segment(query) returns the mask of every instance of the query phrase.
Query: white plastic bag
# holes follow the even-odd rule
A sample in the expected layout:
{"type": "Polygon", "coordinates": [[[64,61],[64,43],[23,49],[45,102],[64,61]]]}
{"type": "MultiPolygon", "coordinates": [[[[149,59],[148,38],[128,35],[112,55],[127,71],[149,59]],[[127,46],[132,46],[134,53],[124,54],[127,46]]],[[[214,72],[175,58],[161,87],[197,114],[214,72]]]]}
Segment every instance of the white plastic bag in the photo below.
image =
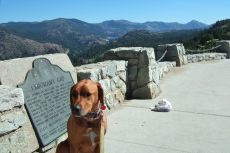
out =
{"type": "Polygon", "coordinates": [[[172,106],[170,102],[165,98],[163,99],[160,101],[159,101],[157,105],[154,106],[156,107],[150,107],[151,110],[154,111],[169,112],[171,109],[172,111],[172,106]]]}

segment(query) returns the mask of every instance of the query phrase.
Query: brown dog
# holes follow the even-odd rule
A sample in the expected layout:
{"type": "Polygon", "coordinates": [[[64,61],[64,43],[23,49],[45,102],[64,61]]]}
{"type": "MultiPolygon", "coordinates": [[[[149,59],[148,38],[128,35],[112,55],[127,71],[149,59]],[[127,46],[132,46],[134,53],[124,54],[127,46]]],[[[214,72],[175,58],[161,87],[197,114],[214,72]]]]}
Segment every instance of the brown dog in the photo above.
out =
{"type": "Polygon", "coordinates": [[[101,110],[105,108],[103,99],[104,97],[103,89],[100,83],[94,82],[88,79],[86,79],[79,82],[71,88],[70,93],[70,105],[72,113],[68,120],[67,125],[68,138],[64,141],[59,144],[57,148],[56,153],[100,153],[100,131],[101,123],[104,123],[104,134],[106,133],[107,127],[107,119],[105,113],[101,110]]]}

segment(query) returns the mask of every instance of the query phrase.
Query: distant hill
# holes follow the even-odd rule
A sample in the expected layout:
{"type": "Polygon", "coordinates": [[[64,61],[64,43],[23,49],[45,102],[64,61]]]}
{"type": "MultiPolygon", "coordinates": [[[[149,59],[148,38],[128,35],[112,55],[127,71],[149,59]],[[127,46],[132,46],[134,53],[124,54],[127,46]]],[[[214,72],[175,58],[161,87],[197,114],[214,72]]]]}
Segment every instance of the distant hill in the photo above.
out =
{"type": "Polygon", "coordinates": [[[192,36],[186,38],[181,41],[187,49],[200,49],[200,46],[204,46],[206,49],[211,47],[212,49],[212,46],[209,47],[205,45],[207,45],[207,41],[218,39],[219,40],[230,40],[230,19],[225,19],[227,20],[218,21],[209,28],[210,29],[205,29],[201,31],[201,32],[196,35],[192,36]]]}
{"type": "Polygon", "coordinates": [[[144,30],[137,30],[129,32],[123,36],[115,40],[114,42],[120,46],[143,47],[156,47],[160,44],[174,43],[177,42],[179,43],[180,40],[185,38],[190,37],[195,34],[201,31],[202,30],[193,29],[195,30],[177,30],[159,33],[152,32],[144,30]]]}
{"type": "Polygon", "coordinates": [[[26,57],[31,56],[46,54],[57,53],[64,53],[68,51],[64,49],[60,46],[60,45],[48,43],[40,43],[33,40],[20,38],[11,34],[7,34],[6,32],[0,31],[0,60],[4,60],[9,59],[26,57]]]}
{"type": "Polygon", "coordinates": [[[24,38],[32,39],[41,42],[48,42],[52,43],[59,44],[66,48],[69,48],[72,53],[81,52],[86,50],[91,47],[101,44],[106,44],[108,40],[100,36],[100,35],[103,31],[97,26],[93,24],[89,24],[85,22],[75,19],[57,19],[53,20],[40,22],[12,22],[1,24],[0,25],[0,30],[1,28],[5,28],[12,29],[7,31],[9,33],[24,38]]]}
{"type": "Polygon", "coordinates": [[[154,22],[137,23],[128,21],[126,20],[111,20],[109,21],[105,21],[103,22],[98,24],[99,26],[105,30],[106,35],[108,35],[112,37],[119,37],[125,34],[130,31],[137,30],[145,30],[153,32],[162,32],[175,30],[179,30],[198,29],[202,29],[207,28],[210,26],[208,25],[194,20],[186,24],[182,24],[175,22],[171,23],[159,22],[154,21],[154,22]]]}

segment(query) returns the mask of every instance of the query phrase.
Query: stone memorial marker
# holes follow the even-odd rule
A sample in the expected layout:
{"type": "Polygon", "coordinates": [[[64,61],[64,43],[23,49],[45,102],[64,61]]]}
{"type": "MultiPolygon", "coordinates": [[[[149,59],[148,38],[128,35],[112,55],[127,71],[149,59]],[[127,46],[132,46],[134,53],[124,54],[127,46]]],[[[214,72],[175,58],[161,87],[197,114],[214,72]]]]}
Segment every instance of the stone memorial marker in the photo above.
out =
{"type": "Polygon", "coordinates": [[[24,83],[18,85],[18,87],[22,88],[24,93],[25,105],[39,142],[42,147],[48,144],[66,132],[66,126],[68,118],[71,112],[70,108],[69,95],[70,89],[74,82],[69,72],[64,72],[60,67],[51,64],[49,60],[45,58],[41,58],[34,60],[33,67],[27,74],[26,79],[24,83]]]}

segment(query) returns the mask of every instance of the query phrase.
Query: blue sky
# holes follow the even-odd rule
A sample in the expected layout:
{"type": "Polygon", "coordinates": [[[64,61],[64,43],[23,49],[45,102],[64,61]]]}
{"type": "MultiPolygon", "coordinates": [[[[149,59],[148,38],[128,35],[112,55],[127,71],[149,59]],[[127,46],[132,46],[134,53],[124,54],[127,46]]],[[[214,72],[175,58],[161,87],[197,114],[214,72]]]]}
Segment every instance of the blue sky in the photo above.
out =
{"type": "Polygon", "coordinates": [[[214,23],[218,20],[229,19],[230,17],[230,0],[0,0],[0,23],[5,23],[11,21],[17,22],[20,21],[27,21],[31,22],[36,21],[50,20],[58,18],[73,18],[81,20],[90,23],[99,23],[108,20],[116,20],[123,19],[134,22],[158,21],[169,22],[173,22],[186,23],[195,20],[208,24],[214,23]]]}

